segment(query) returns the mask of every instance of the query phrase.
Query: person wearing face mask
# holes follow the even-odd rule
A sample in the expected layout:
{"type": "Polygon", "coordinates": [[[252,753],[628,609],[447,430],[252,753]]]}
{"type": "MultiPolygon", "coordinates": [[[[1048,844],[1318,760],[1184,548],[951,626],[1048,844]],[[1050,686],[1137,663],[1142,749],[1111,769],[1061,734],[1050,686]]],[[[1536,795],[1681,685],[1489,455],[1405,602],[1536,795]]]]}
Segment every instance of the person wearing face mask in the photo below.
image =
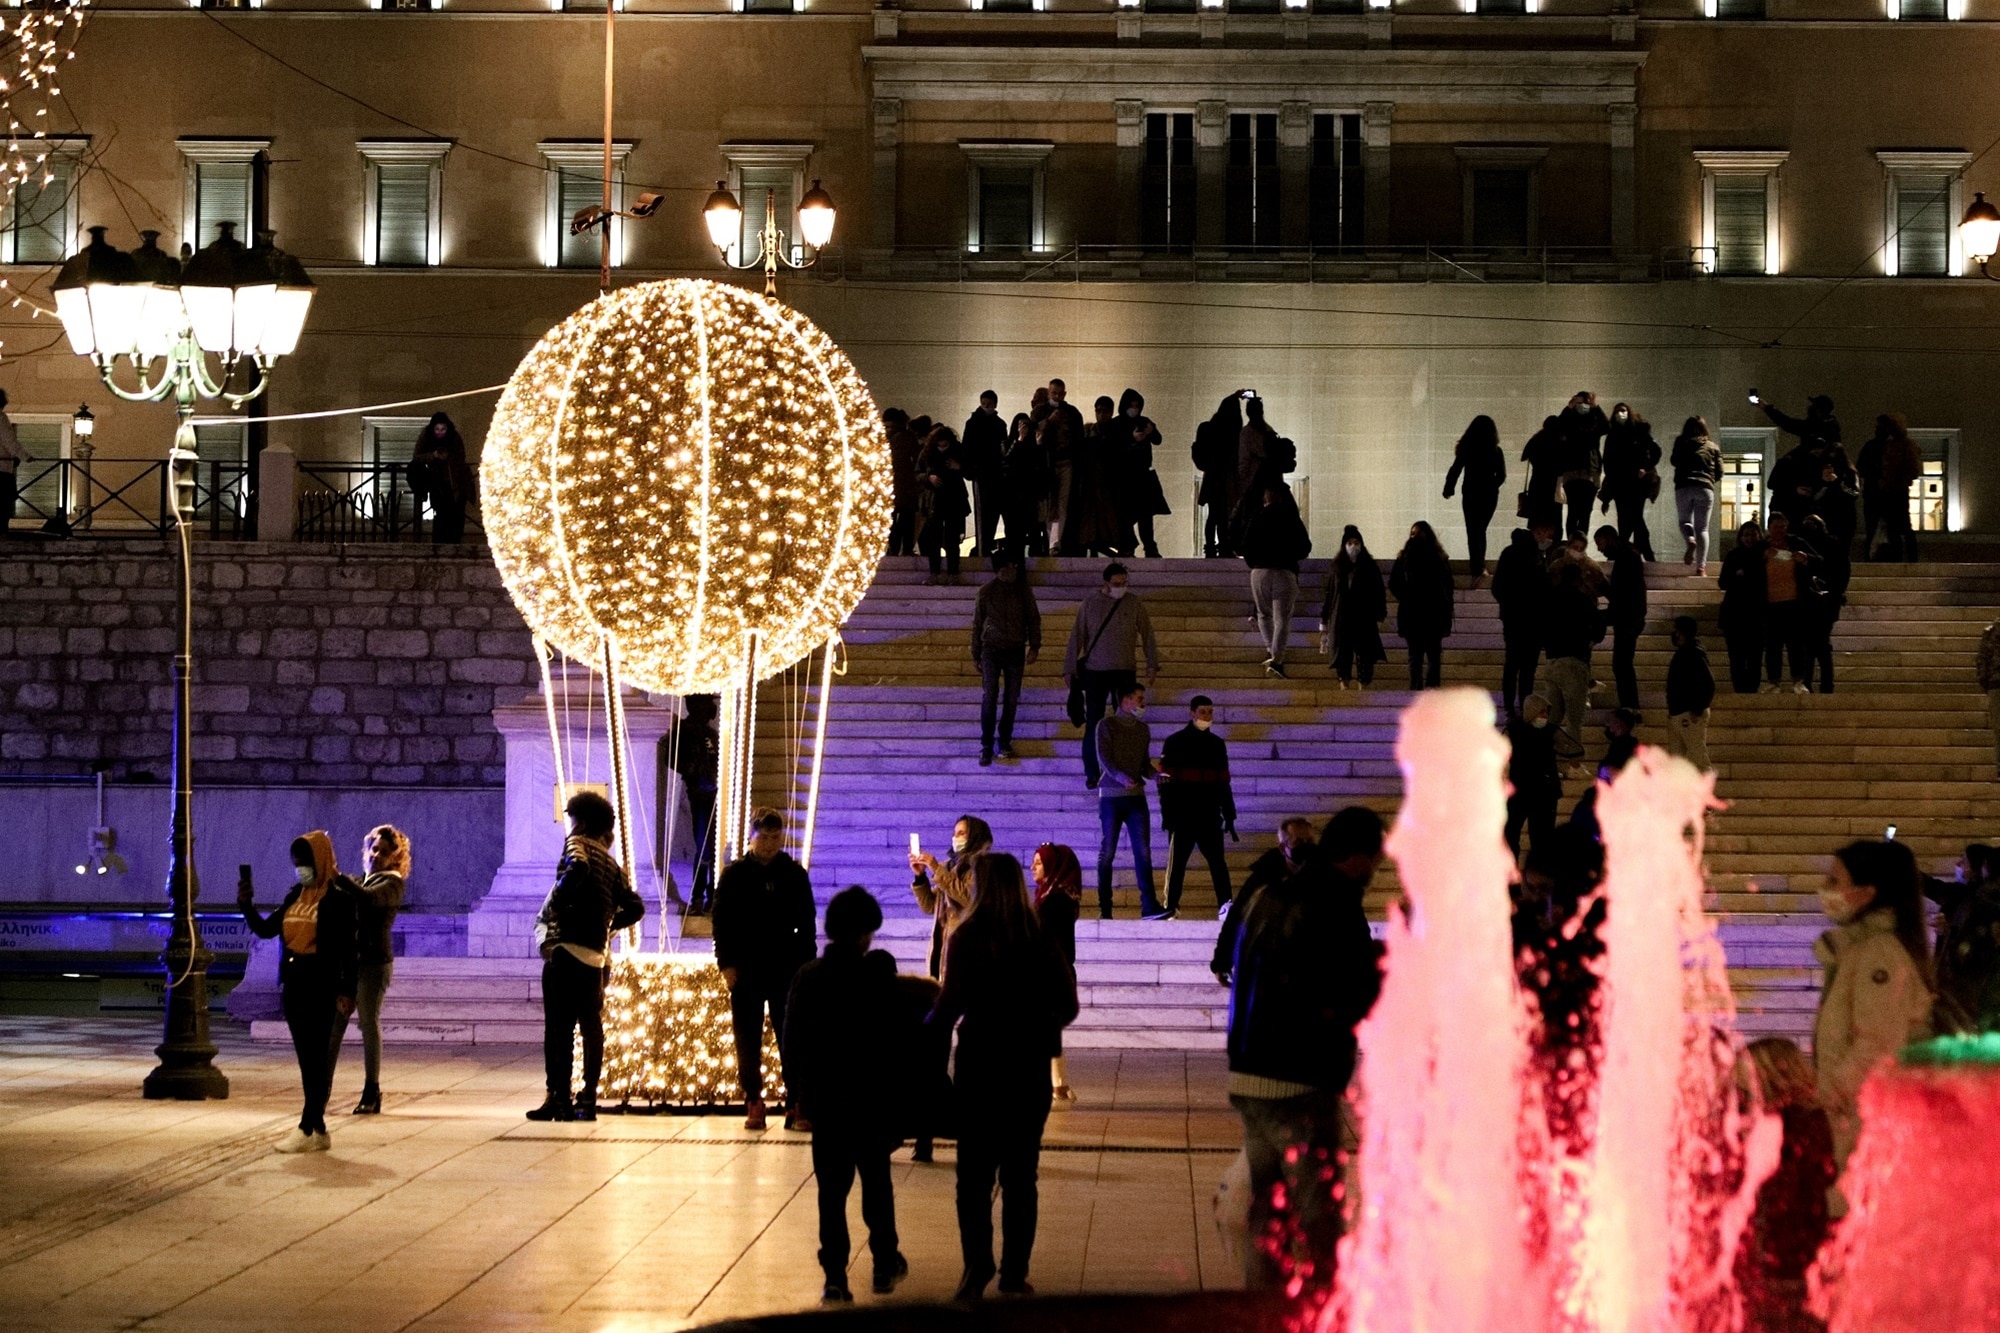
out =
{"type": "Polygon", "coordinates": [[[1346,690],[1358,677],[1358,688],[1372,684],[1375,664],[1386,659],[1378,627],[1386,615],[1387,601],[1382,570],[1367,549],[1358,528],[1350,524],[1343,530],[1342,545],[1329,570],[1319,621],[1323,652],[1328,653],[1340,689],[1346,690]]]}
{"type": "Polygon", "coordinates": [[[1915,858],[1904,844],[1887,841],[1861,841],[1837,850],[1820,893],[1822,907],[1834,927],[1818,939],[1813,952],[1826,971],[1813,1033],[1818,1096],[1832,1123],[1836,1161],[1843,1170],[1861,1132],[1858,1096],[1868,1075],[1907,1043],[1930,1036],[1933,1001],[1924,908],[1915,858]]]}
{"type": "MultiPolygon", "coordinates": [[[[343,876],[340,881],[354,893],[357,912],[358,969],[355,1010],[363,1040],[365,1074],[364,1087],[353,1114],[379,1114],[382,1108],[380,1081],[382,1042],[380,1019],[382,1004],[393,975],[393,925],[401,905],[412,862],[408,837],[394,826],[384,824],[370,831],[363,842],[363,880],[357,885],[343,876]]],[[[330,1067],[336,1066],[347,1027],[347,1017],[341,1014],[334,1024],[329,1052],[330,1067]]]]}
{"type": "Polygon", "coordinates": [[[1533,692],[1543,643],[1550,590],[1548,567],[1552,557],[1557,520],[1543,513],[1532,518],[1529,527],[1515,530],[1495,567],[1491,588],[1502,624],[1504,652],[1501,691],[1503,706],[1510,719],[1518,712],[1521,702],[1533,692]]]}
{"type": "Polygon", "coordinates": [[[990,827],[984,819],[968,814],[956,821],[952,832],[949,857],[942,862],[926,851],[911,852],[912,890],[920,910],[933,918],[933,934],[927,962],[929,976],[940,977],[948,937],[971,900],[973,864],[992,847],[993,839],[990,827]]]}
{"type": "Polygon", "coordinates": [[[1506,729],[1510,752],[1507,775],[1512,790],[1507,799],[1504,838],[1509,849],[1519,860],[1523,828],[1528,831],[1530,852],[1546,852],[1551,848],[1563,785],[1555,751],[1555,730],[1550,724],[1550,701],[1541,694],[1529,694],[1506,729]]]}
{"type": "MultiPolygon", "coordinates": [[[[764,809],[753,813],[746,853],[730,862],[717,883],[712,921],[716,962],[729,989],[740,1082],[746,1097],[746,1128],[757,1130],[766,1127],[761,1055],[766,1008],[776,1037],[783,1043],[787,1000],[798,969],[814,956],[818,920],[808,871],[783,850],[785,821],[775,810],[764,809]]],[[[784,1127],[805,1130],[810,1124],[800,1116],[795,1098],[788,1096],[784,1127]]]]}
{"type": "Polygon", "coordinates": [[[1233,897],[1226,909],[1210,967],[1220,984],[1230,986],[1235,952],[1235,944],[1244,912],[1249,909],[1256,894],[1268,886],[1282,882],[1299,873],[1316,846],[1315,832],[1310,820],[1290,816],[1280,823],[1277,834],[1277,844],[1253,862],[1240,892],[1233,897]]]}
{"type": "Polygon", "coordinates": [[[1100,917],[1108,919],[1113,915],[1113,868],[1121,828],[1129,839],[1140,896],[1142,918],[1149,920],[1170,919],[1173,913],[1161,907],[1156,897],[1150,850],[1150,821],[1146,792],[1147,783],[1154,778],[1158,765],[1151,755],[1151,733],[1145,721],[1146,688],[1135,683],[1120,692],[1117,711],[1099,722],[1095,740],[1102,769],[1099,797],[1101,839],[1097,859],[1097,886],[1100,917]]]}
{"type": "Polygon", "coordinates": [[[1232,894],[1223,838],[1225,831],[1235,837],[1236,808],[1230,783],[1227,744],[1213,732],[1215,705],[1207,695],[1195,695],[1189,702],[1189,725],[1169,735],[1162,746],[1158,776],[1162,827],[1169,835],[1169,870],[1166,893],[1167,915],[1176,915],[1191,854],[1199,849],[1208,867],[1219,912],[1226,912],[1232,894]]]}
{"type": "Polygon", "coordinates": [[[331,1146],[324,1118],[332,1080],[332,1030],[353,1010],[357,987],[356,903],[338,874],[332,842],[324,831],[313,830],[295,839],[289,848],[295,881],[278,909],[266,916],[254,906],[254,888],[249,869],[245,866],[238,887],[238,906],[248,927],[259,939],[282,939],[279,972],[282,1011],[293,1040],[303,1091],[303,1106],[298,1126],[275,1146],[283,1154],[325,1151],[331,1146]]]}
{"type": "Polygon", "coordinates": [[[982,678],[979,766],[990,766],[996,755],[996,707],[997,711],[997,756],[1004,761],[1015,760],[1012,738],[1024,670],[1037,660],[1041,643],[1041,616],[1022,560],[1011,552],[994,557],[995,579],[981,588],[975,601],[970,652],[982,678]]]}
{"type": "Polygon", "coordinates": [[[1600,500],[1600,513],[1608,513],[1616,506],[1616,528],[1621,538],[1629,541],[1643,559],[1651,563],[1655,558],[1645,517],[1645,506],[1658,495],[1661,452],[1648,423],[1625,402],[1614,405],[1603,447],[1603,490],[1600,500]]]}
{"type": "Polygon", "coordinates": [[[1071,723],[1083,729],[1082,757],[1087,789],[1097,790],[1102,770],[1095,744],[1099,721],[1122,693],[1138,683],[1137,648],[1143,643],[1146,660],[1144,683],[1150,687],[1159,672],[1158,643],[1144,601],[1129,592],[1129,572],[1123,564],[1115,562],[1105,566],[1102,587],[1079,605],[1067,645],[1062,673],[1069,690],[1068,716],[1071,723]]]}

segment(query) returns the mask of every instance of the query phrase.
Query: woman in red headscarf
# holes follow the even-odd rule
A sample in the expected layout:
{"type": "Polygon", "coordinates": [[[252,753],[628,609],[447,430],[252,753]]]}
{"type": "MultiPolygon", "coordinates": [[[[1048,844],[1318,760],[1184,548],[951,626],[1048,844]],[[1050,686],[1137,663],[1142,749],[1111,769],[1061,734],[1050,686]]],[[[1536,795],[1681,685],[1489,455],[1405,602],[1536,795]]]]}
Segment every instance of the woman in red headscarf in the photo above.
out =
{"type": "MultiPolygon", "coordinates": [[[[1031,861],[1030,874],[1033,885],[1033,902],[1045,945],[1055,950],[1074,968],[1076,958],[1075,929],[1079,914],[1082,883],[1080,862],[1074,850],[1065,845],[1049,843],[1038,847],[1031,861]]],[[[1067,1083],[1065,1057],[1059,1053],[1054,1058],[1052,1074],[1054,1100],[1060,1103],[1075,1102],[1077,1093],[1067,1083]]]]}

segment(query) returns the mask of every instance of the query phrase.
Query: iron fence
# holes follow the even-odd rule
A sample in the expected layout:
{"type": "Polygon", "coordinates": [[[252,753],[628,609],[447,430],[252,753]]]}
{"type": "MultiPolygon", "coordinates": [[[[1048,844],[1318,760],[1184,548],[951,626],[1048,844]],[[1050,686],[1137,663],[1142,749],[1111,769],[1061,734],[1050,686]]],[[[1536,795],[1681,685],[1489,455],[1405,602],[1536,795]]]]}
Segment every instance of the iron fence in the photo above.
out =
{"type": "MultiPolygon", "coordinates": [[[[87,458],[31,459],[21,465],[16,479],[19,490],[11,527],[37,530],[48,536],[118,538],[166,534],[174,526],[174,477],[166,459],[87,458]]],[[[247,463],[209,460],[195,465],[192,511],[197,531],[215,540],[249,538],[250,487],[247,463]]]]}
{"type": "MultiPolygon", "coordinates": [[[[435,536],[436,512],[409,489],[407,463],[350,464],[301,462],[298,467],[296,534],[299,541],[341,543],[421,541],[435,536]]],[[[475,508],[469,506],[464,531],[473,538],[484,536],[475,508]]]]}

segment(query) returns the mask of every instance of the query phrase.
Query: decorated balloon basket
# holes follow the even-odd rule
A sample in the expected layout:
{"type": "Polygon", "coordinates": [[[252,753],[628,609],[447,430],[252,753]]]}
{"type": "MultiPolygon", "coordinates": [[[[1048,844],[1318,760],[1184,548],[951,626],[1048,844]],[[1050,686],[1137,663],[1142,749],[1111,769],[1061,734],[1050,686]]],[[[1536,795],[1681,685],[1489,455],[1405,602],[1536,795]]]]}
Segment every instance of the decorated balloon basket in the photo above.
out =
{"type": "MultiPolygon", "coordinates": [[[[691,1110],[740,1104],[743,1100],[729,992],[712,957],[696,954],[648,954],[615,956],[610,967],[605,1004],[606,1044],[598,1097],[600,1109],[691,1110]]],[[[785,1102],[776,1035],[765,1021],[759,1046],[765,1099],[775,1105],[785,1102]]]]}

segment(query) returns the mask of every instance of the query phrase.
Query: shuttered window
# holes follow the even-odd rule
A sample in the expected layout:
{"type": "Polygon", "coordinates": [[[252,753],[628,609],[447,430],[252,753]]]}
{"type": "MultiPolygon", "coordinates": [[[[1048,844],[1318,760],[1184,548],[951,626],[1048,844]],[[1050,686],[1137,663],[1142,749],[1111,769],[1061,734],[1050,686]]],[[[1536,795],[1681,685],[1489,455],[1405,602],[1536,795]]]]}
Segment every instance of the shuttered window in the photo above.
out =
{"type": "Polygon", "coordinates": [[[746,165],[741,168],[740,202],[742,210],[739,262],[754,260],[761,255],[767,207],[776,213],[782,244],[792,247],[786,252],[794,261],[803,258],[795,220],[797,172],[789,165],[746,165]]]}
{"type": "Polygon", "coordinates": [[[56,263],[66,258],[68,234],[69,198],[74,182],[74,162],[52,158],[16,187],[7,217],[9,259],[16,263],[56,263]]]}
{"type": "MultiPolygon", "coordinates": [[[[69,437],[64,423],[60,418],[27,419],[16,414],[13,418],[19,445],[29,458],[18,466],[17,483],[20,487],[14,521],[21,527],[39,527],[45,520],[60,515],[64,501],[64,471],[56,462],[69,456],[69,437]]],[[[68,500],[73,509],[83,498],[74,492],[75,479],[71,478],[72,493],[68,500]]]]}
{"type": "Polygon", "coordinates": [[[1191,249],[1195,230],[1195,145],[1192,113],[1147,113],[1141,186],[1141,242],[1148,249],[1191,249]]]}
{"type": "Polygon", "coordinates": [[[1316,250],[1331,250],[1356,246],[1362,243],[1362,192],[1363,184],[1361,118],[1358,114],[1327,113],[1314,115],[1309,199],[1311,243],[1316,250]]]}
{"type": "Polygon", "coordinates": [[[1277,117],[1275,113],[1231,114],[1229,121],[1225,223],[1225,244],[1238,248],[1276,248],[1279,240],[1279,183],[1277,117]]]}
{"type": "Polygon", "coordinates": [[[559,228],[559,265],[569,267],[596,267],[600,264],[602,239],[600,231],[594,228],[575,235],[569,233],[569,221],[580,209],[603,203],[602,173],[567,167],[560,170],[558,194],[557,224],[559,228]]]}
{"type": "Polygon", "coordinates": [[[1736,175],[1718,174],[1713,181],[1714,205],[1714,271],[1723,274],[1764,274],[1767,270],[1769,177],[1765,175],[1736,175]]]}
{"type": "Polygon", "coordinates": [[[426,162],[381,162],[376,164],[376,263],[386,265],[427,265],[430,261],[430,248],[433,164],[426,162]]]}
{"type": "Polygon", "coordinates": [[[1031,167],[1000,167],[982,166],[977,168],[979,175],[979,248],[983,251],[1029,249],[1034,243],[1035,185],[1036,169],[1031,167]]]}
{"type": "Polygon", "coordinates": [[[1949,274],[1951,216],[1949,206],[1952,179],[1947,173],[1899,173],[1895,179],[1896,272],[1903,276],[1943,276],[1949,274]]]}
{"type": "Polygon", "coordinates": [[[1900,0],[1896,16],[1902,21],[1947,21],[1950,16],[1946,0],[1900,0]]]}
{"type": "Polygon", "coordinates": [[[197,162],[194,168],[196,197],[194,213],[195,234],[189,241],[198,250],[216,240],[222,223],[234,224],[236,239],[247,245],[255,241],[254,209],[259,163],[253,160],[197,162]]]}

